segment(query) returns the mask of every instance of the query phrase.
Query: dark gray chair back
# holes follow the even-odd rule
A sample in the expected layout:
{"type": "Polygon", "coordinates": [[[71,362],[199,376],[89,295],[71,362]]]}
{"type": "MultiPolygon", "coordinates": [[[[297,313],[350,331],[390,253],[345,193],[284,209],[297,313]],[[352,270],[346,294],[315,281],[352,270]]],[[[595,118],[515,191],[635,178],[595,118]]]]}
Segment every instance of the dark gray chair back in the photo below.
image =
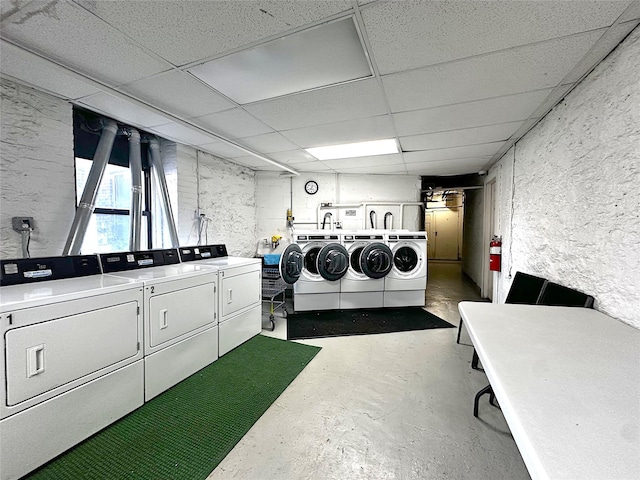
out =
{"type": "Polygon", "coordinates": [[[544,285],[547,281],[543,278],[517,271],[515,275],[505,302],[509,304],[536,304],[544,285]]]}
{"type": "Polygon", "coordinates": [[[547,282],[542,289],[542,290],[536,303],[540,305],[578,307],[593,308],[594,301],[594,297],[591,296],[579,291],[551,282],[547,282]]]}

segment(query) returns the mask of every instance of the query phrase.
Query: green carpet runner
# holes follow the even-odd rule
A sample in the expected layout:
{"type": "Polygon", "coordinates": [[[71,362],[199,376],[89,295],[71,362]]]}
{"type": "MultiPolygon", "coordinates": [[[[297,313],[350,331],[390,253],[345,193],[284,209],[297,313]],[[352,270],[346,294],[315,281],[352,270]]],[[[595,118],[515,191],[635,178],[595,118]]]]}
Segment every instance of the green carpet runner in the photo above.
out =
{"type": "Polygon", "coordinates": [[[258,335],[216,361],[33,473],[25,478],[34,479],[78,480],[83,479],[150,479],[205,479],[210,473],[320,350],[316,347],[280,340],[258,335]]]}

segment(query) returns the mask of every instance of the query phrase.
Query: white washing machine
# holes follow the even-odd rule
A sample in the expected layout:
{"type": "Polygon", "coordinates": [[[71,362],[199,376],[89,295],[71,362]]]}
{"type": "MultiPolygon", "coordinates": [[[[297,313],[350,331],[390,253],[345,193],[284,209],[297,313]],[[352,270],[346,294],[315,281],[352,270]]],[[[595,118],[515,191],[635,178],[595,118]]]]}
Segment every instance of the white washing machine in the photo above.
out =
{"type": "Polygon", "coordinates": [[[392,253],[386,243],[385,237],[382,231],[377,232],[369,230],[370,231],[354,231],[341,233],[342,243],[349,255],[349,266],[347,271],[340,281],[340,309],[346,309],[383,307],[384,278],[390,271],[392,267],[392,253]]]}
{"type": "Polygon", "coordinates": [[[142,405],[144,401],[142,316],[139,312],[143,302],[143,283],[131,280],[101,276],[98,256],[91,255],[10,260],[0,261],[0,328],[2,347],[0,394],[0,480],[19,478],[50,460],[142,405]]]}
{"type": "Polygon", "coordinates": [[[106,254],[100,256],[103,271],[105,275],[136,280],[144,283],[144,334],[145,402],[216,360],[218,356],[218,324],[216,316],[216,294],[218,279],[217,269],[202,265],[180,264],[177,249],[168,249],[106,254]]]}
{"type": "Polygon", "coordinates": [[[262,260],[258,258],[251,258],[228,256],[226,246],[221,244],[217,245],[186,247],[180,247],[180,254],[183,262],[217,268],[219,272],[219,291],[217,301],[217,314],[219,329],[219,356],[222,356],[262,331],[262,305],[261,290],[262,260]]]}
{"type": "Polygon", "coordinates": [[[315,230],[294,232],[294,244],[299,247],[303,260],[303,267],[298,279],[293,283],[294,301],[294,311],[332,310],[340,308],[340,280],[347,272],[349,263],[347,249],[342,245],[339,233],[315,230]]]}
{"type": "Polygon", "coordinates": [[[427,281],[427,245],[425,232],[409,232],[399,231],[387,233],[387,243],[393,254],[393,266],[385,278],[384,297],[383,301],[384,307],[419,306],[425,306],[425,293],[427,281]]]}

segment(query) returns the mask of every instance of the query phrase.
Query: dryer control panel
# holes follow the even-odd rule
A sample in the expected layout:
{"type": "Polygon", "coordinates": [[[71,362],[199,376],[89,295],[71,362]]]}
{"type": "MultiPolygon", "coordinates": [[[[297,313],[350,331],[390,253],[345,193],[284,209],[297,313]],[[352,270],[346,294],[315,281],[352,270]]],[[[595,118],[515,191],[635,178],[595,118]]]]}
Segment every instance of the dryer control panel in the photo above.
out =
{"type": "Polygon", "coordinates": [[[79,256],[68,256],[35,258],[8,260],[4,260],[0,261],[0,285],[4,286],[31,283],[35,282],[78,277],[99,274],[101,273],[99,261],[97,255],[81,255],[79,256]]]}
{"type": "Polygon", "coordinates": [[[216,245],[197,246],[189,247],[183,247],[179,248],[179,251],[182,262],[194,261],[228,256],[227,250],[225,244],[218,244],[216,245]]]}
{"type": "Polygon", "coordinates": [[[100,255],[100,259],[104,273],[109,273],[164,265],[179,264],[180,262],[177,249],[163,249],[161,250],[153,250],[115,253],[100,255]]]}

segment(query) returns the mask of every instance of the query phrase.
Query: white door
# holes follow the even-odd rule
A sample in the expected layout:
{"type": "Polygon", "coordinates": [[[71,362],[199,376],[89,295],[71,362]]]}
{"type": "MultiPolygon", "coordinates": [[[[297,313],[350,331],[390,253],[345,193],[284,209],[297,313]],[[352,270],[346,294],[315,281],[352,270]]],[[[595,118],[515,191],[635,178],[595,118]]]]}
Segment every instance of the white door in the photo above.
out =
{"type": "Polygon", "coordinates": [[[429,224],[429,241],[428,258],[440,260],[459,260],[460,221],[459,217],[460,213],[458,208],[445,208],[441,209],[433,209],[431,219],[427,220],[429,224]]]}

